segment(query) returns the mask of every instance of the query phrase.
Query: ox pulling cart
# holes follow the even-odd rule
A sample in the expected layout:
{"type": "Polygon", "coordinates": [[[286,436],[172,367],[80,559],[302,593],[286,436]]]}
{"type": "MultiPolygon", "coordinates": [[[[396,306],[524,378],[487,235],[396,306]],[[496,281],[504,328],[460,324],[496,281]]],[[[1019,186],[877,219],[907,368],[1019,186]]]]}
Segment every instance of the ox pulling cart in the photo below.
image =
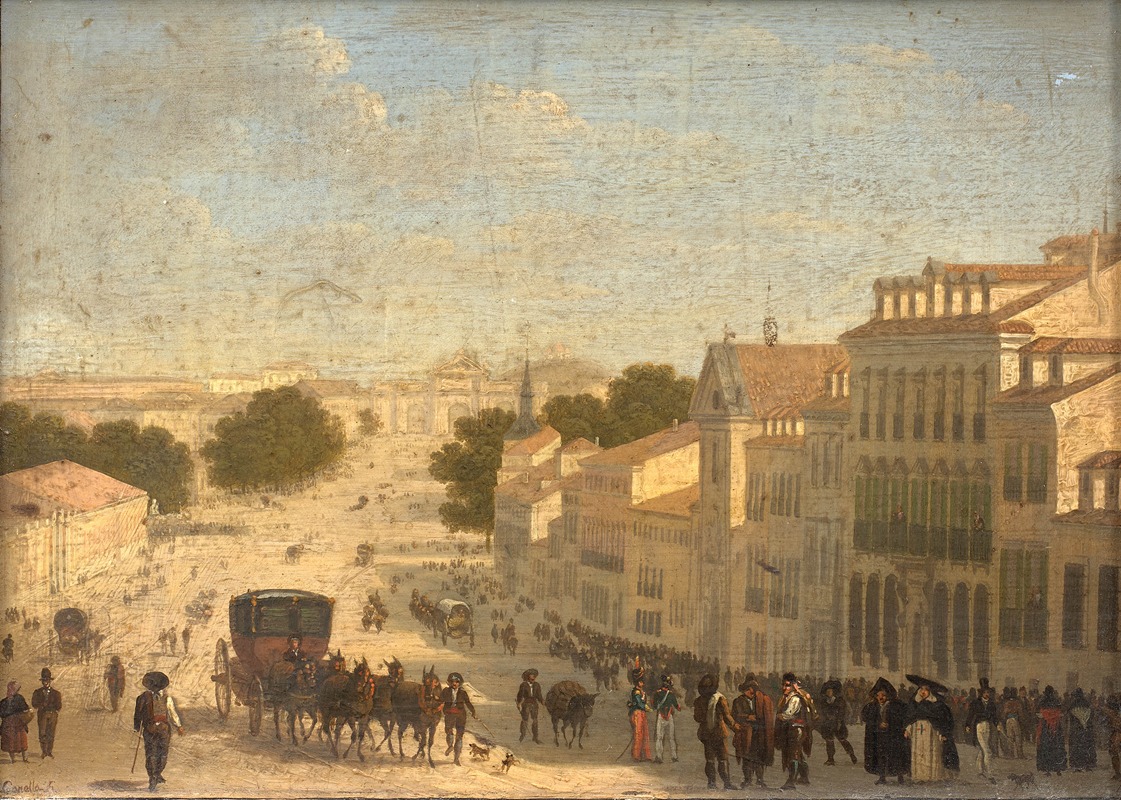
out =
{"type": "Polygon", "coordinates": [[[271,589],[245,593],[231,598],[229,606],[230,639],[235,655],[231,658],[226,640],[220,637],[216,643],[213,675],[216,706],[221,719],[228,718],[233,700],[249,709],[249,733],[256,736],[259,732],[264,709],[269,705],[278,711],[282,706],[289,707],[295,685],[294,674],[300,666],[284,659],[290,636],[301,636],[300,652],[302,663],[313,665],[320,672],[325,671],[324,658],[328,651],[331,632],[334,598],[299,590],[271,589]]]}

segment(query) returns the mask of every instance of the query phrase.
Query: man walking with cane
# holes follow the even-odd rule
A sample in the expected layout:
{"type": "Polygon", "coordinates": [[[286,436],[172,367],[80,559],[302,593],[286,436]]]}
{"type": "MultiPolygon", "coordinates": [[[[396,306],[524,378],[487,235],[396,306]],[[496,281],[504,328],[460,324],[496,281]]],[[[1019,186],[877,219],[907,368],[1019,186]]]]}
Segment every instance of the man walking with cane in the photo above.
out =
{"type": "MultiPolygon", "coordinates": [[[[172,725],[181,736],[184,731],[173,700],[166,692],[170,680],[163,672],[150,672],[145,675],[142,682],[147,690],[137,697],[134,718],[134,730],[141,734],[144,743],[146,758],[145,766],[149,777],[149,791],[155,791],[164,780],[162,773],[166,765],[170,743],[172,725]]],[[[135,755],[133,767],[135,770],[135,755]]]]}

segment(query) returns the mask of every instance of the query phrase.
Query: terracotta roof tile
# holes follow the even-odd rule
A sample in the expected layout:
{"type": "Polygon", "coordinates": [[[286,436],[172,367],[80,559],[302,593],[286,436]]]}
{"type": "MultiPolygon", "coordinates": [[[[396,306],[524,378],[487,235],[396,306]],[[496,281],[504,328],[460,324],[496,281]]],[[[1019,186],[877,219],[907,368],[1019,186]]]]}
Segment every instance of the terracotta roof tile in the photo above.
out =
{"type": "Polygon", "coordinates": [[[562,490],[579,484],[583,479],[578,473],[559,480],[555,479],[553,464],[549,463],[537,466],[495,487],[495,495],[510,498],[525,503],[535,503],[562,490]]]}
{"type": "Polygon", "coordinates": [[[694,484],[686,488],[657,497],[634,506],[634,511],[663,514],[687,518],[691,515],[691,509],[700,500],[700,489],[699,484],[694,484]]]}
{"type": "Polygon", "coordinates": [[[971,264],[943,263],[946,272],[957,273],[978,273],[993,272],[1000,281],[1033,281],[1044,280],[1051,281],[1078,275],[1085,275],[1088,269],[1087,265],[1013,264],[971,264]]]}
{"type": "Polygon", "coordinates": [[[582,466],[637,466],[652,458],[699,442],[700,436],[700,428],[696,422],[691,421],[680,425],[676,431],[671,428],[664,429],[641,439],[589,456],[580,462],[582,466]]]}
{"type": "Polygon", "coordinates": [[[782,407],[799,408],[824,393],[825,376],[833,367],[846,358],[847,354],[843,347],[835,344],[794,344],[771,347],[760,344],[736,345],[739,365],[749,400],[757,417],[762,417],[772,410],[782,407]]]}
{"type": "Polygon", "coordinates": [[[803,414],[815,412],[848,412],[851,408],[851,397],[822,397],[812,401],[802,408],[803,414]]]}
{"type": "Polygon", "coordinates": [[[570,442],[562,448],[562,452],[567,453],[599,452],[601,448],[583,437],[579,437],[570,442]]]}
{"type": "Polygon", "coordinates": [[[1121,373],[1121,360],[1076,381],[1060,385],[1048,385],[1028,388],[1016,387],[1005,391],[997,395],[995,402],[1001,405],[1051,405],[1105,381],[1121,373]]]}
{"type": "Polygon", "coordinates": [[[1057,522],[1100,526],[1117,528],[1121,528],[1121,511],[1115,511],[1103,509],[1096,509],[1089,511],[1077,510],[1054,517],[1057,522]]]}
{"type": "Polygon", "coordinates": [[[1075,354],[1121,354],[1121,338],[1075,338],[1053,337],[1040,337],[1020,348],[1020,353],[1052,353],[1075,354]]]}
{"type": "Polygon", "coordinates": [[[1121,450],[1105,450],[1096,454],[1079,464],[1077,468],[1082,469],[1121,469],[1121,450]]]}
{"type": "Polygon", "coordinates": [[[61,460],[0,476],[0,491],[6,499],[22,493],[43,500],[45,504],[63,511],[88,512],[120,501],[143,497],[147,494],[142,490],[71,461],[61,460]]]}
{"type": "Polygon", "coordinates": [[[533,455],[547,446],[560,439],[560,433],[550,426],[546,426],[524,439],[516,440],[504,451],[504,455],[533,455]]]}

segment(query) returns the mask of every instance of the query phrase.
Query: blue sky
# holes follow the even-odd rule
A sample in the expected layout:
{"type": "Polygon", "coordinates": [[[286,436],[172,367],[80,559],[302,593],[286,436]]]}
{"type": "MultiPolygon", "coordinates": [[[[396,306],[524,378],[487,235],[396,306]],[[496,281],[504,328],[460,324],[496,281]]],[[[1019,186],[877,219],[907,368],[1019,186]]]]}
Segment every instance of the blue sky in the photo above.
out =
{"type": "Polygon", "coordinates": [[[558,342],[615,370],[638,360],[663,361],[692,373],[726,324],[754,341],[768,304],[778,319],[782,341],[830,340],[867,317],[875,276],[919,270],[927,254],[950,260],[1036,262],[1043,240],[1100,225],[1103,206],[1120,218],[1110,11],[1107,3],[442,3],[5,3],[0,116],[4,372],[65,371],[191,375],[253,367],[278,358],[304,358],[335,374],[370,378],[419,372],[464,345],[497,367],[529,336],[537,348],[558,342]],[[324,279],[346,291],[298,291],[324,279]]]}

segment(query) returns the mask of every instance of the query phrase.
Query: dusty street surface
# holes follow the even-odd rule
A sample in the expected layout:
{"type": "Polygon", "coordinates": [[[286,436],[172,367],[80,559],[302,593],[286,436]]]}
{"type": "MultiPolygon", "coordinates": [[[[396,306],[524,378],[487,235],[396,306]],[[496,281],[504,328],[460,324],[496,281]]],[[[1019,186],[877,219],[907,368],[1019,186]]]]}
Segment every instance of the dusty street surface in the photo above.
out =
{"type": "MultiPolygon", "coordinates": [[[[492,608],[513,612],[513,600],[475,607],[477,638],[473,649],[464,641],[433,639],[408,613],[409,591],[415,586],[435,600],[458,595],[440,588],[445,574],[423,568],[422,563],[457,558],[456,544],[467,543],[467,563],[486,559],[479,537],[449,536],[437,520],[444,489],[426,476],[427,455],[436,445],[432,440],[399,438],[351,451],[344,476],[291,496],[238,498],[214,507],[192,509],[191,521],[231,525],[239,533],[194,535],[155,541],[149,558],[122,562],[114,573],[98,576],[58,597],[27,596],[28,613],[44,621],[37,637],[15,625],[16,660],[3,666],[4,680],[17,678],[27,699],[38,685],[39,669],[49,664],[64,699],[54,759],[40,760],[32,722],[28,764],[0,764],[4,796],[147,796],[142,752],[131,772],[137,741],[132,731],[132,706],[146,670],[166,671],[187,732],[173,741],[162,795],[202,797],[320,796],[720,796],[705,789],[703,759],[689,709],[678,720],[679,763],[631,765],[624,691],[600,694],[583,750],[555,746],[547,712],[541,714],[542,745],[518,742],[519,717],[513,702],[523,669],[537,667],[544,691],[559,680],[576,679],[594,692],[594,679],[549,656],[530,632],[542,619],[540,606],[515,617],[521,642],[517,658],[506,656],[490,637],[492,608]],[[336,597],[331,647],[352,659],[364,656],[383,674],[382,659],[400,658],[413,681],[432,663],[443,681],[451,670],[462,672],[481,719],[469,722],[467,742],[495,743],[488,761],[470,759],[466,750],[459,768],[445,755],[442,724],[433,751],[436,768],[366,746],[366,760],[335,761],[327,743],[316,736],[298,746],[275,740],[271,708],[266,711],[259,736],[249,735],[247,709],[236,704],[224,722],[216,712],[212,676],[216,641],[229,638],[227,603],[232,595],[263,588],[303,589],[336,597]],[[47,642],[53,612],[67,606],[83,607],[106,638],[89,665],[62,658],[47,642]],[[161,650],[159,632],[186,626],[185,605],[213,590],[214,616],[193,626],[189,652],[161,650]],[[126,662],[130,688],[116,714],[109,710],[101,676],[112,654],[126,662]],[[362,606],[375,588],[387,602],[391,615],[382,634],[361,629],[362,606]],[[355,566],[355,545],[372,542],[377,552],[370,567],[355,566]],[[285,548],[301,541],[307,546],[298,564],[285,563],[285,548]],[[519,759],[506,775],[498,762],[509,751],[519,759]],[[401,591],[389,593],[392,575],[401,576],[401,591]],[[370,498],[364,507],[350,511],[361,494],[370,498]],[[121,602],[126,591],[136,599],[127,607],[121,602]],[[152,588],[138,598],[143,583],[152,588]]],[[[961,745],[963,778],[949,787],[888,786],[890,796],[965,797],[1100,796],[1116,794],[1104,752],[1097,772],[1035,778],[1036,785],[1017,790],[1006,776],[1034,771],[1034,760],[997,762],[997,785],[974,778],[975,749],[961,745]]],[[[821,767],[825,749],[819,740],[812,759],[811,784],[794,793],[802,797],[883,796],[860,766],[821,767]]],[[[771,787],[784,781],[776,766],[767,772],[771,787]]],[[[781,793],[752,788],[738,794],[762,797],[781,793]]],[[[862,754],[862,728],[851,731],[858,755],[862,754]]],[[[406,737],[405,750],[411,757],[416,745],[406,737]]],[[[733,758],[731,769],[737,784],[741,776],[733,758]]]]}

